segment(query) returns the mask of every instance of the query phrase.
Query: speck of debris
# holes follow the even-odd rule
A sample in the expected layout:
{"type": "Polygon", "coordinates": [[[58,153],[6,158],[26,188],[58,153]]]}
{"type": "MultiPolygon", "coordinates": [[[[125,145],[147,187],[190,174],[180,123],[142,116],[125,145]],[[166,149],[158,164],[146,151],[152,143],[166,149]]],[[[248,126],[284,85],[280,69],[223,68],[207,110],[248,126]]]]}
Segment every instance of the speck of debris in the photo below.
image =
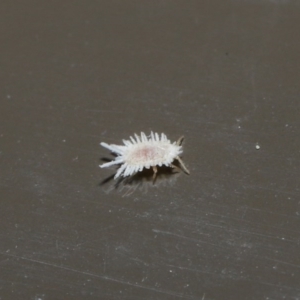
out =
{"type": "Polygon", "coordinates": [[[260,149],[260,145],[258,144],[257,143],[255,147],[257,151],[258,150],[260,149]]]}

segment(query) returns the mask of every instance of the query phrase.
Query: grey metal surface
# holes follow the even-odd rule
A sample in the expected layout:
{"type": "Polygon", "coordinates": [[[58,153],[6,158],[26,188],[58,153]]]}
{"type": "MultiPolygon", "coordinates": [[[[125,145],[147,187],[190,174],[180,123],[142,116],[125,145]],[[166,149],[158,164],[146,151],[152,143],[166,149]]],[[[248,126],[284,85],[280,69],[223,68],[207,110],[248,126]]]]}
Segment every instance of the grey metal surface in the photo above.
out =
{"type": "Polygon", "coordinates": [[[299,30],[299,1],[48,1],[2,1],[0,13],[0,68],[1,84],[0,140],[0,299],[300,299],[300,219],[299,184],[300,172],[299,71],[300,53],[299,30]],[[99,145],[100,141],[117,144],[134,133],[152,131],[165,132],[173,141],[185,134],[184,159],[191,172],[190,176],[162,171],[153,187],[147,173],[130,182],[121,182],[116,189],[110,177],[116,169],[99,169],[98,164],[113,157],[99,145]]]}

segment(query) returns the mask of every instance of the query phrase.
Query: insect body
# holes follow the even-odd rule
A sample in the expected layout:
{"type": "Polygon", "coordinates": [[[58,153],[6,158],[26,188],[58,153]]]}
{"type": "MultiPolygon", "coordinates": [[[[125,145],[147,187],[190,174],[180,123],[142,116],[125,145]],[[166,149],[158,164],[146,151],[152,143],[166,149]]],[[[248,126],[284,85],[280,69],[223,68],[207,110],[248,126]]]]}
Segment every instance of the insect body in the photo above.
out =
{"type": "Polygon", "coordinates": [[[154,172],[153,176],[154,180],[157,172],[157,166],[161,166],[164,165],[170,167],[175,167],[172,163],[175,159],[178,160],[181,166],[188,175],[190,173],[179,156],[183,151],[181,147],[184,137],[179,138],[177,142],[172,143],[168,140],[166,135],[163,132],[160,137],[159,134],[151,132],[150,136],[148,138],[142,131],[140,137],[135,133],[135,140],[132,136],[129,140],[123,140],[124,145],[119,145],[109,144],[102,142],[99,144],[118,155],[113,161],[100,165],[101,168],[108,167],[117,164],[121,165],[114,177],[115,179],[121,176],[126,177],[140,171],[144,168],[152,168],[154,172]]]}

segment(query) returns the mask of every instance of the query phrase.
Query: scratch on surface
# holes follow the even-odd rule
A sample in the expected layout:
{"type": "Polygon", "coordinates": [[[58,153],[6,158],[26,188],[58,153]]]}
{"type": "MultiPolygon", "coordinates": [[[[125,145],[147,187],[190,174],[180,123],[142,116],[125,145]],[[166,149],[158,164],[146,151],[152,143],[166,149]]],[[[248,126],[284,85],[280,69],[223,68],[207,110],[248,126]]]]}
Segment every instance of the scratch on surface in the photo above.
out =
{"type": "Polygon", "coordinates": [[[212,245],[219,248],[223,248],[225,247],[216,244],[203,241],[197,239],[191,238],[181,235],[176,234],[171,232],[163,231],[155,229],[152,229],[153,232],[161,234],[165,234],[174,236],[185,239],[199,243],[207,244],[212,245]]]}
{"type": "Polygon", "coordinates": [[[169,267],[178,269],[183,270],[185,270],[197,273],[206,274],[217,275],[216,272],[202,271],[197,269],[186,267],[173,265],[169,264],[164,264],[169,267]]]}
{"type": "Polygon", "coordinates": [[[287,262],[279,260],[273,259],[268,258],[270,257],[264,257],[264,259],[269,260],[275,262],[276,262],[287,265],[292,266],[298,268],[300,268],[300,265],[294,264],[287,262]]]}
{"type": "Polygon", "coordinates": [[[280,189],[276,188],[265,187],[263,186],[248,185],[244,185],[245,188],[257,189],[269,191],[275,192],[281,194],[296,196],[299,196],[299,193],[292,192],[288,191],[284,191],[280,189]]]}
{"type": "Polygon", "coordinates": [[[0,252],[0,254],[11,257],[28,261],[35,263],[44,265],[72,272],[77,273],[84,275],[92,276],[92,277],[110,281],[125,285],[133,286],[139,288],[152,291],[155,292],[173,296],[175,297],[187,299],[195,299],[195,297],[192,297],[173,292],[168,290],[155,288],[153,287],[145,286],[137,283],[133,283],[128,281],[121,280],[111,277],[107,276],[103,276],[83,271],[78,270],[71,268],[58,265],[51,263],[46,262],[25,257],[6,253],[2,252],[0,252]]]}
{"type": "MultiPolygon", "coordinates": [[[[227,229],[228,232],[240,232],[254,235],[255,236],[260,236],[269,238],[273,239],[282,240],[282,237],[280,237],[268,234],[261,234],[256,232],[244,230],[238,229],[227,229]]],[[[224,228],[224,227],[219,225],[207,224],[208,226],[220,228],[224,228]]],[[[293,243],[296,241],[289,239],[285,238],[284,240],[287,242],[291,242],[293,243]]],[[[274,228],[277,228],[275,227],[271,226],[274,228]]]]}
{"type": "Polygon", "coordinates": [[[122,114],[124,112],[121,110],[104,110],[100,109],[102,110],[96,109],[87,109],[84,111],[88,112],[97,113],[114,113],[112,114],[118,113],[122,114]]]}
{"type": "MultiPolygon", "coordinates": [[[[250,234],[255,236],[259,236],[269,238],[271,239],[282,240],[282,238],[277,236],[269,235],[271,234],[261,234],[256,232],[244,230],[233,229],[229,229],[228,232],[240,232],[250,234]]],[[[285,238],[284,241],[286,242],[290,242],[294,243],[296,241],[289,239],[285,238]]]]}
{"type": "Polygon", "coordinates": [[[273,284],[268,282],[262,281],[253,281],[251,282],[256,282],[264,284],[270,286],[274,287],[278,287],[282,289],[283,288],[289,289],[293,290],[300,291],[300,289],[298,288],[288,286],[279,284],[273,284]]]}

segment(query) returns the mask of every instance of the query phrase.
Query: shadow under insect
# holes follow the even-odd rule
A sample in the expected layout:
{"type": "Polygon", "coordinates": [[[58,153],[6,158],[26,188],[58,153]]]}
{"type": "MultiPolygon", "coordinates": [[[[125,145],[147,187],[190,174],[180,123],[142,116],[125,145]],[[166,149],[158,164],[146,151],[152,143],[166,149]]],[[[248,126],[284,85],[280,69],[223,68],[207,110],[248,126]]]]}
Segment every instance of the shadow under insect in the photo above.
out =
{"type": "Polygon", "coordinates": [[[115,173],[109,176],[99,183],[99,186],[104,186],[108,185],[107,189],[104,190],[108,193],[115,191],[123,192],[123,197],[131,195],[134,192],[138,190],[142,191],[143,193],[147,193],[148,189],[154,187],[165,186],[169,185],[170,186],[174,185],[178,177],[182,172],[179,168],[175,168],[164,166],[160,166],[162,167],[158,167],[158,171],[154,180],[153,175],[153,170],[144,168],[143,170],[132,175],[127,177],[121,177],[113,181],[115,173]]]}

